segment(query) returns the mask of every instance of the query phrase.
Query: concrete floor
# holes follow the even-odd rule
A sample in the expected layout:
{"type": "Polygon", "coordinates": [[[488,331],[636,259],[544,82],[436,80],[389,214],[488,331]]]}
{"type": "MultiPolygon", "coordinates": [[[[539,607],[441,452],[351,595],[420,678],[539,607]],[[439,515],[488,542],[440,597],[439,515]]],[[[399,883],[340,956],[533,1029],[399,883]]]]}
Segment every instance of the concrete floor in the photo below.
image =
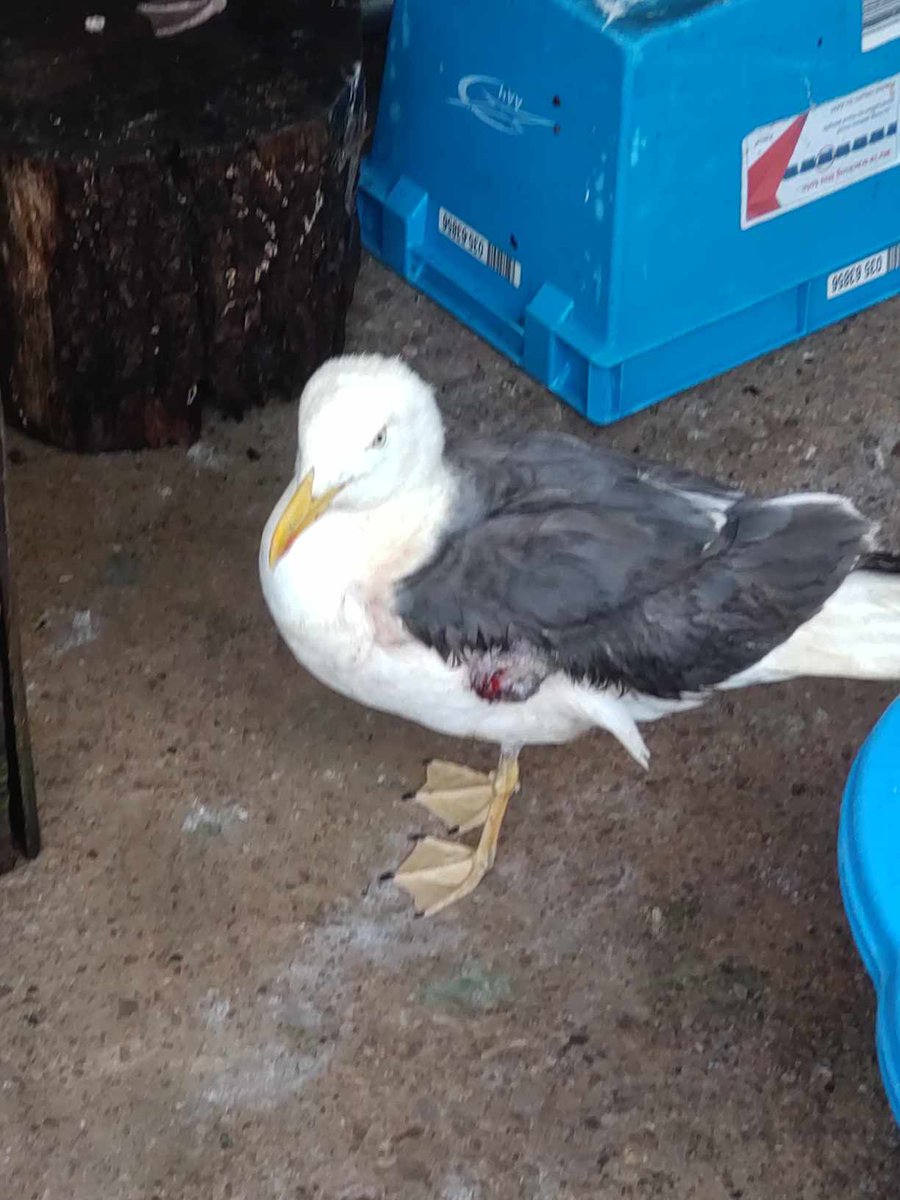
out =
{"type": "MultiPolygon", "coordinates": [[[[27,671],[46,851],[0,881],[0,1196],[49,1200],[597,1200],[660,1197],[684,1200],[895,1200],[900,1193],[900,1146],[873,1061],[873,999],[843,918],[835,874],[835,828],[847,766],[893,689],[840,683],[796,685],[734,696],[647,731],[655,762],[646,779],[608,737],[528,754],[495,871],[471,900],[432,922],[414,920],[404,899],[377,875],[397,864],[428,819],[399,797],[419,782],[423,759],[439,753],[491,766],[490,748],[456,744],[342,701],[306,677],[280,645],[259,597],[255,562],[259,531],[288,474],[294,451],[294,409],[273,407],[238,425],[212,423],[195,450],[79,459],[14,439],[12,481],[27,671]]],[[[766,489],[813,486],[847,491],[900,543],[900,303],[889,304],[604,432],[591,429],[445,315],[372,263],[365,264],[352,317],[350,347],[402,352],[434,382],[452,426],[560,428],[766,489]]]]}

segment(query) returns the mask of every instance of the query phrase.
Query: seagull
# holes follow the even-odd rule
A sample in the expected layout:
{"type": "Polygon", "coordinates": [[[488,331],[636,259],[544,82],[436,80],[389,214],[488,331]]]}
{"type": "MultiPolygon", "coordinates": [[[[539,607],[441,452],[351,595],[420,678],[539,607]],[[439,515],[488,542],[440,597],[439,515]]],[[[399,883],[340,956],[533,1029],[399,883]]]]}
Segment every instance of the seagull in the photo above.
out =
{"type": "Polygon", "coordinates": [[[457,834],[482,830],[474,847],[452,837],[421,839],[393,877],[422,914],[433,915],[471,893],[493,865],[506,808],[519,785],[518,755],[524,746],[566,743],[597,728],[611,733],[644,769],[650,760],[638,725],[698,706],[719,691],[804,677],[900,679],[900,557],[875,550],[876,528],[843,496],[804,493],[761,499],[678,468],[615,452],[551,431],[448,442],[433,389],[399,358],[348,354],[328,361],[311,376],[300,397],[295,473],[261,534],[259,568],[263,596],[281,636],[301,665],[325,685],[363,705],[405,718],[441,734],[482,740],[499,746],[499,766],[488,774],[441,760],[430,762],[416,799],[457,834]]]}

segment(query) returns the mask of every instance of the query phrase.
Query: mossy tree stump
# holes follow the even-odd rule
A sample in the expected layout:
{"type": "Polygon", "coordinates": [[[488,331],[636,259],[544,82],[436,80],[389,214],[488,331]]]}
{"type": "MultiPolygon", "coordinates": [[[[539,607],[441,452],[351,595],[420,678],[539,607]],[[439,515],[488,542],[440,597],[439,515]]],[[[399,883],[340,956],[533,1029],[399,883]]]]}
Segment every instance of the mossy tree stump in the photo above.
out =
{"type": "Polygon", "coordinates": [[[0,15],[0,387],[8,420],[44,441],[83,452],[185,443],[197,437],[204,406],[235,416],[270,398],[291,397],[323,359],[339,351],[360,257],[354,195],[365,116],[358,5],[317,0],[164,0],[140,5],[131,0],[37,0],[0,15]]]}

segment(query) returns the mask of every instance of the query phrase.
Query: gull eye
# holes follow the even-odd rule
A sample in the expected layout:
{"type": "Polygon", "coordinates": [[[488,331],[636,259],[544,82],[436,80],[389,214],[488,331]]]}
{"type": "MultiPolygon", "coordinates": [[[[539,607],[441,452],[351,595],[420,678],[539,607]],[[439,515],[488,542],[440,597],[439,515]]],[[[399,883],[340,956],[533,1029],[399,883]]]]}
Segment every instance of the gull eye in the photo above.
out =
{"type": "Polygon", "coordinates": [[[370,444],[370,448],[379,449],[385,446],[387,439],[387,427],[383,426],[380,430],[370,444]]]}

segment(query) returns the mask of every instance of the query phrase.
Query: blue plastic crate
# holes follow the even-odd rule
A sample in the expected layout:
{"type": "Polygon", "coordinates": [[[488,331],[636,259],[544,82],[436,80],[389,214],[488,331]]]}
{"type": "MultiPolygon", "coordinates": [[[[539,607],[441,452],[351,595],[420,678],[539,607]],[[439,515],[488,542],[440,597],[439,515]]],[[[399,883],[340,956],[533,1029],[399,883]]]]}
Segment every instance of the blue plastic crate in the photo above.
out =
{"type": "Polygon", "coordinates": [[[374,254],[451,311],[593,421],[605,424],[900,291],[900,112],[900,14],[870,0],[602,0],[609,13],[628,9],[629,15],[611,21],[594,0],[396,0],[373,148],[363,166],[359,204],[364,243],[374,254]]]}
{"type": "Polygon", "coordinates": [[[838,858],[841,886],[850,925],[865,964],[875,986],[878,1000],[876,1043],[884,1085],[896,1120],[900,1123],[900,699],[886,713],[868,739],[853,765],[844,796],[839,833],[838,858]]]}

